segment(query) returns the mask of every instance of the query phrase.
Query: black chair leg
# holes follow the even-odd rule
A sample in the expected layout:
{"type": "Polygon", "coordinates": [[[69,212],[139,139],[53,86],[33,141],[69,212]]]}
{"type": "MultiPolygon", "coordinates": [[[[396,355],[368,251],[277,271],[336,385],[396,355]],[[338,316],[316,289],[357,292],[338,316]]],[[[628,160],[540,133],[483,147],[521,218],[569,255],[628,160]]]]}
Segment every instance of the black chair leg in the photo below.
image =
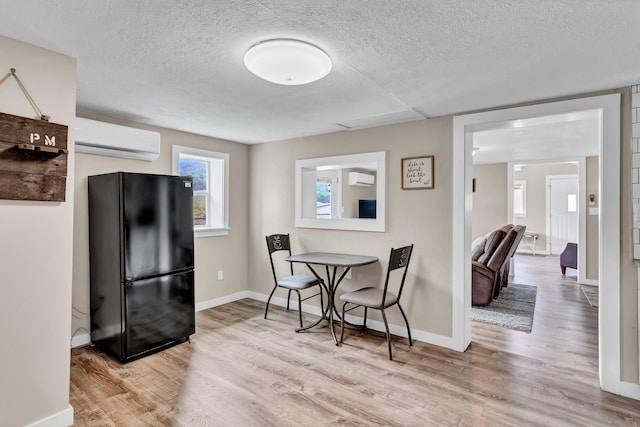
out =
{"type": "Polygon", "coordinates": [[[324,313],[324,307],[323,298],[322,285],[318,285],[319,287],[319,291],[321,303],[321,313],[324,313]]]}
{"type": "Polygon", "coordinates": [[[367,309],[369,308],[365,307],[364,308],[364,316],[363,325],[362,325],[365,330],[367,329],[367,309]]]}
{"type": "Polygon", "coordinates": [[[301,329],[303,327],[302,316],[301,297],[300,292],[297,290],[295,290],[298,296],[298,302],[299,320],[300,325],[301,329]]]}
{"type": "Polygon", "coordinates": [[[288,292],[287,300],[287,304],[286,308],[288,312],[290,308],[290,301],[291,289],[289,289],[288,292]]]}
{"type": "Polygon", "coordinates": [[[387,340],[389,355],[389,360],[392,360],[392,350],[390,334],[387,320],[386,315],[384,309],[381,310],[381,311],[385,326],[387,340]]]}
{"type": "Polygon", "coordinates": [[[344,332],[345,326],[345,307],[347,303],[348,302],[344,302],[342,307],[341,320],[341,328],[340,343],[344,342],[343,341],[344,332]]]}
{"type": "Polygon", "coordinates": [[[397,304],[404,319],[406,324],[408,334],[409,344],[411,347],[413,344],[410,329],[408,321],[404,311],[400,305],[399,303],[397,304]]]}
{"type": "Polygon", "coordinates": [[[271,292],[268,298],[265,309],[264,319],[267,319],[267,314],[269,306],[270,300],[272,297],[274,293],[277,288],[277,286],[275,286],[271,292]]]}

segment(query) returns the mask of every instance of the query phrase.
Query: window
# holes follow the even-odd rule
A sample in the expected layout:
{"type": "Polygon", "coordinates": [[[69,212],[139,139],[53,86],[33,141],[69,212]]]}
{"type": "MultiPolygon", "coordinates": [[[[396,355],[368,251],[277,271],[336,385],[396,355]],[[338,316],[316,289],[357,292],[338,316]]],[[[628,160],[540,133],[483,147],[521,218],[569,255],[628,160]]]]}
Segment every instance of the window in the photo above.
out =
{"type": "Polygon", "coordinates": [[[172,150],[173,158],[173,174],[183,176],[191,176],[194,182],[193,186],[194,236],[200,237],[228,235],[229,230],[228,223],[228,168],[229,154],[178,146],[174,145],[172,150]]]}
{"type": "Polygon", "coordinates": [[[316,188],[317,218],[331,218],[331,208],[332,204],[331,199],[331,180],[327,178],[317,178],[316,188]]]}
{"type": "Polygon", "coordinates": [[[513,211],[514,215],[526,216],[526,181],[522,180],[517,180],[519,181],[514,181],[513,194],[513,211]]]}
{"type": "Polygon", "coordinates": [[[333,219],[341,217],[341,191],[339,178],[341,171],[334,169],[323,169],[317,171],[316,180],[316,219],[333,219]]]}

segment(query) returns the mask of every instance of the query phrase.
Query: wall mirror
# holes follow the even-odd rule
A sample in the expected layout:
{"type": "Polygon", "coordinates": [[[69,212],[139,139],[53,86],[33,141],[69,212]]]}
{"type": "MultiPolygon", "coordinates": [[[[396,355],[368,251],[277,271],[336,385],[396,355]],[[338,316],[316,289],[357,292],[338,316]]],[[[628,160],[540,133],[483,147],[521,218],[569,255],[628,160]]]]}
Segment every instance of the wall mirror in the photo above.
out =
{"type": "Polygon", "coordinates": [[[297,160],[295,166],[295,226],[302,228],[313,228],[385,232],[385,151],[358,154],[297,160]]]}

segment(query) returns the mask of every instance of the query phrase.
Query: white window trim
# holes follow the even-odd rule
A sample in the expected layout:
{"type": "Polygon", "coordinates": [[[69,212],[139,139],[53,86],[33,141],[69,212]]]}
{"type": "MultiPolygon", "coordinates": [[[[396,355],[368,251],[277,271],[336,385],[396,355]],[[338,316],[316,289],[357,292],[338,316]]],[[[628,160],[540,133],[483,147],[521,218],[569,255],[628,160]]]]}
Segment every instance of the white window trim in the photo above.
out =
{"type": "Polygon", "coordinates": [[[527,181],[525,180],[514,180],[514,187],[517,183],[518,184],[522,185],[522,202],[523,212],[516,213],[514,210],[514,216],[522,217],[526,217],[527,215],[527,205],[526,201],[527,197],[527,181]]]}
{"type": "Polygon", "coordinates": [[[197,238],[203,237],[222,236],[228,235],[230,230],[229,223],[229,154],[182,146],[172,145],[172,171],[174,175],[179,175],[179,162],[180,154],[184,154],[194,156],[213,159],[220,159],[224,160],[224,185],[223,194],[224,203],[223,222],[224,226],[219,228],[209,227],[204,227],[194,228],[194,237],[197,238]]]}

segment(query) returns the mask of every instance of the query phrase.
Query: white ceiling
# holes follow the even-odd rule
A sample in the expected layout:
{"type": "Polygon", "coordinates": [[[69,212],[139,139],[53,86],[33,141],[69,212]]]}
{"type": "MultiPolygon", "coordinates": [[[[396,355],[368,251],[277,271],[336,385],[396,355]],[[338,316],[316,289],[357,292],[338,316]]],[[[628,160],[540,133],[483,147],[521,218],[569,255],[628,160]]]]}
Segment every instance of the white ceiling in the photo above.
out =
{"type": "Polygon", "coordinates": [[[78,109],[169,128],[246,143],[256,143],[345,130],[345,126],[372,126],[630,85],[640,81],[640,2],[636,0],[543,0],[533,1],[475,0],[329,1],[307,0],[187,0],[183,1],[165,0],[18,0],[3,2],[0,14],[0,34],[78,58],[78,109]],[[280,86],[260,80],[243,67],[243,54],[255,42],[273,38],[298,38],[318,45],[330,55],[334,64],[332,72],[322,80],[306,86],[280,86]]]}
{"type": "Polygon", "coordinates": [[[598,156],[600,151],[601,123],[600,110],[589,110],[571,113],[492,124],[490,130],[473,132],[473,146],[476,150],[473,156],[473,163],[477,164],[550,160],[594,156],[598,156]]]}

